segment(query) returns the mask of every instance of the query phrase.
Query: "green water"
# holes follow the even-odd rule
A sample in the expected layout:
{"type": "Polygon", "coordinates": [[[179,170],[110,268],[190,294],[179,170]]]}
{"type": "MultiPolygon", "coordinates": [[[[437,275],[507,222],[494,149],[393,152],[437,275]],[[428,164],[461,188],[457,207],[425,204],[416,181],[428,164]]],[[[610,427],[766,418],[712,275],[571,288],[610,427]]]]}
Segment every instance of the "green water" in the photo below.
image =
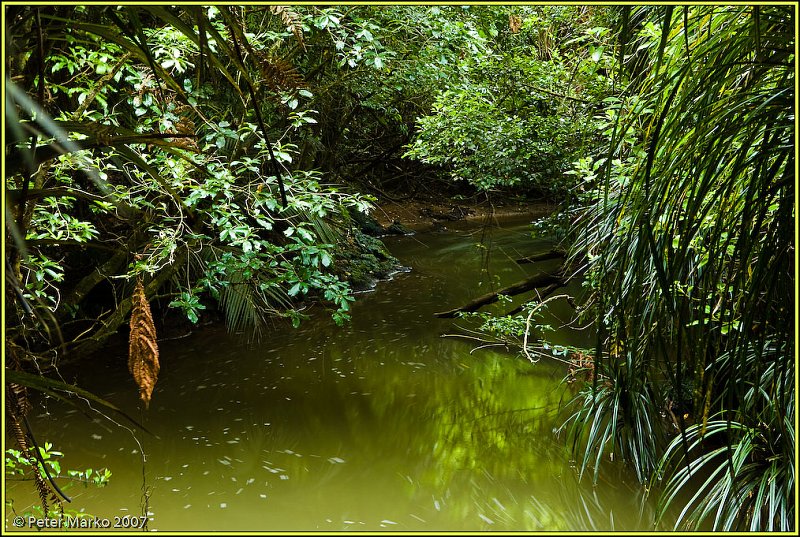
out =
{"type": "MultiPolygon", "coordinates": [[[[439,337],[443,333],[455,333],[457,321],[433,318],[433,314],[557,264],[517,265],[512,259],[551,247],[548,242],[531,240],[527,222],[511,222],[489,228],[472,226],[385,240],[391,252],[413,270],[380,283],[374,292],[358,295],[349,325],[337,328],[323,311],[310,310],[311,319],[295,330],[279,322],[255,343],[245,334],[228,334],[223,327],[203,328],[188,337],[160,342],[161,371],[149,411],[138,410],[136,388],[127,371],[125,347],[113,347],[77,371],[61,371],[66,378],[103,396],[137,417],[158,437],[137,434],[146,455],[144,473],[139,445],[128,431],[93,413],[87,415],[49,399],[46,412],[32,417],[33,429],[65,453],[64,468],[109,467],[114,475],[104,489],[71,485],[72,506],[101,517],[142,514],[144,485],[148,491],[149,528],[161,531],[288,530],[326,531],[337,530],[649,530],[653,507],[641,501],[641,490],[621,467],[611,467],[594,488],[588,478],[580,482],[563,440],[553,435],[572,391],[560,382],[566,373],[564,364],[543,359],[536,364],[503,349],[475,349],[479,342],[439,337]]],[[[30,482],[6,484],[18,513],[36,503],[30,482]]],[[[590,345],[591,333],[560,330],[555,337],[577,345],[590,345]]],[[[567,321],[569,309],[557,314],[567,321]]]]}

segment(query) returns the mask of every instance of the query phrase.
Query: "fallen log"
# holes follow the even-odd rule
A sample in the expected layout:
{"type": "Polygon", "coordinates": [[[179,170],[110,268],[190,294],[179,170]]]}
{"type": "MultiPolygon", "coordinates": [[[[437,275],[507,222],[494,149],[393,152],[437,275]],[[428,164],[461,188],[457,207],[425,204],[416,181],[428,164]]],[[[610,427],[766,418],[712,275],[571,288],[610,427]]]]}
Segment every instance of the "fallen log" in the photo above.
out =
{"type": "MultiPolygon", "coordinates": [[[[541,291],[537,293],[537,298],[540,303],[542,301],[549,296],[559,288],[563,287],[563,283],[553,283],[541,291]]],[[[521,313],[525,307],[534,301],[527,301],[507,313],[506,312],[505,316],[512,316],[521,313]]]]}
{"type": "Polygon", "coordinates": [[[554,259],[565,259],[567,256],[567,252],[563,250],[553,249],[551,251],[524,257],[517,259],[515,263],[521,264],[525,264],[554,259]]]}
{"type": "MultiPolygon", "coordinates": [[[[461,307],[442,312],[434,313],[435,316],[441,318],[452,318],[461,312],[475,312],[483,306],[496,302],[499,298],[499,295],[505,295],[514,296],[536,288],[548,286],[556,286],[554,290],[565,285],[566,281],[563,276],[561,270],[551,274],[538,274],[497,291],[485,294],[471,301],[467,304],[461,307]]],[[[548,292],[552,293],[552,289],[548,292]]]]}

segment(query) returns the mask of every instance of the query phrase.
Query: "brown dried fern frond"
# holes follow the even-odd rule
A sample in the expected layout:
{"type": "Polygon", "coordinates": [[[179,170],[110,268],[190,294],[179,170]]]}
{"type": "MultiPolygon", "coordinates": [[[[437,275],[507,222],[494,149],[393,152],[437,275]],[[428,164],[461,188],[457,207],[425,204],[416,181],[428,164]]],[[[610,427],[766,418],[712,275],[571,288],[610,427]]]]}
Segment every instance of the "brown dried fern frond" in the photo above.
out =
{"type": "MultiPolygon", "coordinates": [[[[179,134],[186,135],[190,137],[169,139],[173,146],[197,153],[201,152],[199,147],[194,139],[196,128],[194,121],[187,115],[180,115],[178,120],[173,127],[173,131],[179,134]]],[[[175,114],[181,114],[186,112],[191,107],[183,106],[175,110],[175,114]]]]}
{"type": "MultiPolygon", "coordinates": [[[[28,414],[32,407],[31,403],[28,396],[28,390],[25,386],[15,383],[9,383],[8,386],[7,397],[7,401],[12,407],[12,412],[24,417],[28,414]]],[[[16,358],[12,344],[6,346],[7,352],[16,358]]],[[[17,370],[20,369],[18,361],[13,369],[17,370]]]]}
{"type": "Polygon", "coordinates": [[[287,61],[264,52],[258,53],[258,67],[265,84],[275,93],[286,92],[290,93],[298,89],[304,88],[306,85],[302,76],[292,64],[287,61]]]}
{"type": "Polygon", "coordinates": [[[280,6],[272,5],[269,10],[274,14],[281,17],[281,19],[285,26],[290,29],[301,46],[305,49],[305,46],[303,36],[303,29],[300,15],[285,6],[280,6]]]}
{"type": "Polygon", "coordinates": [[[146,297],[141,277],[138,277],[132,298],[133,303],[130,324],[129,352],[128,363],[129,370],[139,388],[140,396],[147,409],[157,379],[160,368],[158,357],[158,349],[155,328],[149,304],[146,297]]]}
{"type": "Polygon", "coordinates": [[[7,424],[21,452],[29,462],[34,483],[34,486],[40,499],[44,515],[45,517],[49,511],[48,497],[52,492],[39,470],[39,462],[34,452],[35,447],[30,444],[26,435],[23,429],[22,422],[24,414],[21,409],[28,403],[19,401],[16,394],[19,392],[14,387],[23,388],[18,385],[12,383],[9,390],[6,395],[7,424]]]}

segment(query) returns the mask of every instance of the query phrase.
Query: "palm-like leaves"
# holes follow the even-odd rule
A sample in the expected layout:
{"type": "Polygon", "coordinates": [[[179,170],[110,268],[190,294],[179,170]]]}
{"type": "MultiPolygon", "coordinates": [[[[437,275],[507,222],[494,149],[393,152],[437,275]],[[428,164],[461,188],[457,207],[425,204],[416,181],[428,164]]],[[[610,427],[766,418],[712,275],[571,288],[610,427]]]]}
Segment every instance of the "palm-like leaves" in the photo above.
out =
{"type": "MultiPolygon", "coordinates": [[[[785,299],[793,295],[794,210],[793,19],[789,7],[703,7],[666,8],[661,25],[651,28],[649,73],[636,88],[640,96],[629,100],[627,113],[618,114],[598,203],[587,210],[578,224],[578,250],[590,252],[589,274],[597,286],[601,333],[610,335],[601,348],[615,347],[600,364],[613,382],[621,369],[642,379],[638,384],[644,390],[649,380],[665,386],[664,393],[677,394],[692,385],[691,401],[680,401],[687,417],[699,423],[671,444],[668,452],[699,446],[704,435],[714,435],[727,443],[702,460],[750,456],[748,464],[728,465],[729,489],[709,502],[719,506],[729,500],[733,485],[762,456],[747,439],[762,419],[763,406],[746,403],[752,386],[759,386],[767,400],[779,401],[773,408],[776,427],[794,418],[791,371],[794,349],[793,316],[785,299]],[[709,416],[723,411],[727,418],[721,422],[708,423],[709,416]],[[771,371],[775,382],[761,384],[763,372],[771,371]],[[629,132],[642,132],[639,142],[622,135],[629,132]],[[636,358],[621,363],[618,357],[631,355],[636,358]]],[[[584,406],[583,424],[598,423],[600,392],[584,406]]],[[[754,497],[773,506],[772,497],[789,498],[791,487],[755,493],[754,497]]],[[[760,505],[744,511],[758,527],[774,526],[773,518],[758,516],[760,505]]],[[[686,520],[701,520],[708,515],[708,502],[686,520]]],[[[616,430],[617,441],[636,432],[627,426],[616,430]]],[[[607,423],[618,409],[611,404],[602,409],[607,423]]],[[[790,515],[793,510],[769,508],[771,514],[790,515]]],[[[765,473],[792,472],[791,465],[765,473]]],[[[655,416],[664,400],[649,410],[655,416]]],[[[644,424],[632,424],[645,434],[644,424]]],[[[678,475],[680,486],[690,482],[678,475]]],[[[792,459],[784,454],[778,459],[787,462],[792,459]]]]}

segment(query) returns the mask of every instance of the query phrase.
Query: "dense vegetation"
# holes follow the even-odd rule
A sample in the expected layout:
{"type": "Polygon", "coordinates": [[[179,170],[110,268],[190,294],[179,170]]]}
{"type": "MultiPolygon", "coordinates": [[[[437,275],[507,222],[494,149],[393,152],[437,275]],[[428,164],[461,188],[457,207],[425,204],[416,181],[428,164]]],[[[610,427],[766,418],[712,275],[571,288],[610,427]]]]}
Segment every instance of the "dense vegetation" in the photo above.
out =
{"type": "MultiPolygon", "coordinates": [[[[217,311],[231,329],[256,330],[282,316],[297,326],[313,303],[327,308],[337,323],[347,322],[354,287],[369,273],[389,270],[392,261],[378,242],[361,233],[365,215],[376,201],[404,197],[512,195],[561,201],[561,210],[540,227],[560,239],[567,259],[551,294],[569,279],[582,278],[589,296],[575,314],[596,324],[597,347],[577,354],[591,374],[571,406],[562,431],[578,457],[580,474],[593,473],[609,458],[625,459],[642,484],[660,492],[662,513],[679,503],[678,528],[793,530],[795,512],[794,231],[794,12],[787,6],[618,7],[538,6],[445,7],[365,6],[320,7],[66,6],[51,7],[8,6],[6,16],[5,272],[7,413],[19,450],[12,452],[14,468],[45,466],[23,417],[30,409],[27,388],[54,394],[83,393],[46,375],[63,360],[82,360],[134,317],[144,324],[195,323],[217,311]]],[[[514,316],[485,319],[485,330],[508,340],[525,333],[523,354],[528,356],[528,331],[545,293],[514,316]]],[[[150,334],[131,323],[131,335],[143,341],[136,355],[146,356],[150,334]]],[[[34,474],[45,505],[51,497],[46,473],[34,474]]]]}

